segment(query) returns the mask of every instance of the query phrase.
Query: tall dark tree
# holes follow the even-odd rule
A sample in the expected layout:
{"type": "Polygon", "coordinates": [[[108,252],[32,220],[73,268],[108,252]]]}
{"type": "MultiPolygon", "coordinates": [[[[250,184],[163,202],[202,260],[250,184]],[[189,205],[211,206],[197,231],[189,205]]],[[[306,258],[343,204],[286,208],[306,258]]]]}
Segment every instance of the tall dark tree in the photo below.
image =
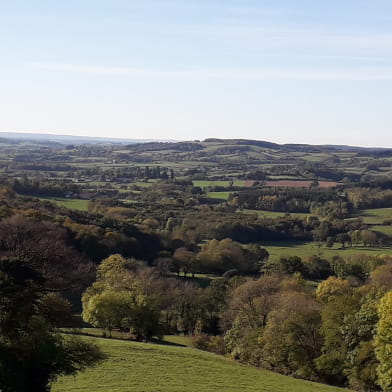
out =
{"type": "Polygon", "coordinates": [[[101,357],[98,349],[76,337],[66,337],[58,333],[57,324],[63,315],[58,306],[65,303],[61,300],[55,301],[48,300],[48,296],[43,275],[27,262],[16,259],[2,258],[0,262],[0,390],[7,392],[40,392],[49,391],[50,383],[58,376],[64,374],[73,374],[98,361],[101,357]]]}

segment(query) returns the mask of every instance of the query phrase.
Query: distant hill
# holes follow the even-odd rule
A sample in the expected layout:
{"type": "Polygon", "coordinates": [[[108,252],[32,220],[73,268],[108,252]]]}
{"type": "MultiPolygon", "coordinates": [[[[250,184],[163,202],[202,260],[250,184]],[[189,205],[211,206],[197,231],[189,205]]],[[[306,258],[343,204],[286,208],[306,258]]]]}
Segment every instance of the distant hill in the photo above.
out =
{"type": "Polygon", "coordinates": [[[120,144],[143,143],[153,141],[155,140],[153,139],[111,138],[101,137],[75,136],[71,135],[59,135],[40,133],[7,132],[0,132],[0,136],[2,140],[23,141],[53,142],[64,144],[97,144],[101,143],[120,144]]]}
{"type": "Polygon", "coordinates": [[[325,145],[297,144],[279,144],[267,141],[247,139],[231,139],[209,138],[202,141],[177,141],[166,139],[144,139],[122,138],[95,137],[68,135],[59,135],[40,133],[10,132],[0,132],[0,142],[12,142],[25,141],[45,143],[74,144],[134,144],[143,145],[144,149],[155,150],[174,149],[185,150],[189,148],[194,150],[203,149],[202,145],[206,146],[216,144],[234,146],[251,146],[280,151],[322,152],[343,151],[353,151],[357,152],[364,151],[383,152],[388,151],[392,151],[392,148],[374,147],[363,147],[331,144],[325,145]]]}

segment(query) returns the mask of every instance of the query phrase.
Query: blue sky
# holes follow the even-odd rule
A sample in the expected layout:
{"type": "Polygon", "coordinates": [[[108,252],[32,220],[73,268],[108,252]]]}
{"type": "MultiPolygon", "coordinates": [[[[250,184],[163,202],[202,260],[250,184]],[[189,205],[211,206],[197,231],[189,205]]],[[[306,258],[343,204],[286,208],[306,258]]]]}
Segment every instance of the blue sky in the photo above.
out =
{"type": "Polygon", "coordinates": [[[93,0],[46,1],[0,0],[0,131],[21,131],[135,138],[157,138],[187,140],[214,137],[263,139],[278,142],[349,144],[369,146],[392,146],[392,1],[388,0],[221,0],[93,0]]]}

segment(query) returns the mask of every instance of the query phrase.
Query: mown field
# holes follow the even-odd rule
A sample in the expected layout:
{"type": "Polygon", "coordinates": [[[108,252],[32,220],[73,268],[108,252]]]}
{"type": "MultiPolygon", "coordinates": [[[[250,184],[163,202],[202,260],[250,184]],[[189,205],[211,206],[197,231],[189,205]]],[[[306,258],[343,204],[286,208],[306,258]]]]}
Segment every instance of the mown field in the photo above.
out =
{"type": "Polygon", "coordinates": [[[60,378],[52,387],[52,392],[200,392],[332,392],[345,391],[342,389],[291,378],[267,371],[243,365],[216,355],[191,348],[166,345],[138,343],[126,341],[86,337],[89,340],[99,345],[107,357],[102,363],[79,374],[75,377],[69,376],[60,378]]]}

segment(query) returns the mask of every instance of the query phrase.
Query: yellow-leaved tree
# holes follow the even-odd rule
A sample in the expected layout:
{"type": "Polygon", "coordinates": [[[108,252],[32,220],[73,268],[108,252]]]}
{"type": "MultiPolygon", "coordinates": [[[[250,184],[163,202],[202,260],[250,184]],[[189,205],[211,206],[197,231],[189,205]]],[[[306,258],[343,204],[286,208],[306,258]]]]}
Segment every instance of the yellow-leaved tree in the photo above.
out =
{"type": "Polygon", "coordinates": [[[376,356],[379,362],[379,365],[377,369],[378,378],[378,382],[384,391],[388,392],[392,391],[392,291],[390,291],[383,296],[378,307],[379,321],[377,325],[377,332],[374,345],[375,347],[376,356]]]}
{"type": "Polygon", "coordinates": [[[159,301],[145,286],[137,271],[137,262],[125,259],[120,255],[111,255],[100,264],[97,271],[97,279],[85,292],[82,298],[83,308],[83,320],[97,327],[108,330],[110,332],[114,329],[130,332],[135,335],[136,339],[148,339],[154,336],[160,336],[161,327],[159,322],[160,314],[159,301]]]}

